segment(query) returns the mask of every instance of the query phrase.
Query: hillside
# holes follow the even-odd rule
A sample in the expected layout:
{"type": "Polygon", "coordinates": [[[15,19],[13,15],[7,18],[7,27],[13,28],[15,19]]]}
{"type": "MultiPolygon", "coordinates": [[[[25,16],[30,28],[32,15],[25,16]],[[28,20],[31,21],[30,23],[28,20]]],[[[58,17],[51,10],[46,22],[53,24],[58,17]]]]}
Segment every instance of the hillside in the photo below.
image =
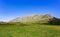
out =
{"type": "Polygon", "coordinates": [[[29,22],[32,21],[30,22],[39,21],[48,21],[53,18],[53,16],[49,14],[42,15],[40,14],[33,14],[35,15],[31,15],[25,16],[21,18],[19,17],[12,20],[9,22],[29,22]]]}
{"type": "Polygon", "coordinates": [[[60,25],[60,19],[55,17],[50,14],[40,15],[42,14],[35,14],[26,16],[20,18],[20,17],[10,20],[9,22],[16,22],[29,23],[29,22],[32,23],[45,23],[53,25],[60,25]]]}

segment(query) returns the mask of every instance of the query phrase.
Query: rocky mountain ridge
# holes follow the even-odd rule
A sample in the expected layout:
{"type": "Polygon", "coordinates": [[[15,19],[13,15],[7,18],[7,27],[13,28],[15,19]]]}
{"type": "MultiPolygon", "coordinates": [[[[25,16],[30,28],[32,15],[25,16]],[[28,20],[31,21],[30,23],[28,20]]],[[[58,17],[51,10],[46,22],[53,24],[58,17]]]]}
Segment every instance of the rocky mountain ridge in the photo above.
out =
{"type": "Polygon", "coordinates": [[[45,21],[43,20],[48,21],[53,18],[55,18],[50,14],[41,15],[39,14],[33,14],[35,15],[30,15],[19,18],[21,17],[19,17],[12,20],[9,22],[23,22],[34,21],[45,21]]]}

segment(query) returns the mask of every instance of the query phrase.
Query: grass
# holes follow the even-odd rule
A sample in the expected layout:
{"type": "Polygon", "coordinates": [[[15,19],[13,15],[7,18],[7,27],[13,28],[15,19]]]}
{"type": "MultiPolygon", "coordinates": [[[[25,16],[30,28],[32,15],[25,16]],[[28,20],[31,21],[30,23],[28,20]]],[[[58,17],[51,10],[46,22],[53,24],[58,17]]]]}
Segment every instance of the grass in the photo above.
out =
{"type": "Polygon", "coordinates": [[[27,26],[14,25],[0,25],[0,37],[60,37],[60,26],[56,26],[52,25],[53,26],[49,25],[41,25],[37,24],[33,25],[32,24],[27,26]]]}

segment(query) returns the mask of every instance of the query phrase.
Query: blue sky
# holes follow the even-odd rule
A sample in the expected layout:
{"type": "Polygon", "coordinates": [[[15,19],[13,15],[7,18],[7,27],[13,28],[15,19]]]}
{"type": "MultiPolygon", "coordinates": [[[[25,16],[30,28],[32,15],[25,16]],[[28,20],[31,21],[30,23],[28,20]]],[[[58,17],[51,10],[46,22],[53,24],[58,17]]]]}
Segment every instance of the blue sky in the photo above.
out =
{"type": "Polygon", "coordinates": [[[60,0],[0,0],[0,21],[7,21],[13,19],[17,17],[20,17],[25,16],[31,14],[51,14],[56,17],[60,18],[60,0]]]}

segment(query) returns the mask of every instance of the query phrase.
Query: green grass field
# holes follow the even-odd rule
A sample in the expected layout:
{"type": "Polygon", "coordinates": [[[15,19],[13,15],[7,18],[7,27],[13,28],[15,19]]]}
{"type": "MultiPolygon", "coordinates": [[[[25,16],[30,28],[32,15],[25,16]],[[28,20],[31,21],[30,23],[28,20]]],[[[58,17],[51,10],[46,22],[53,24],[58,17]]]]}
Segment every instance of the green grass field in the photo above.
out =
{"type": "Polygon", "coordinates": [[[37,24],[33,25],[29,25],[25,26],[15,25],[0,25],[0,37],[60,37],[60,26],[47,25],[40,25],[37,24]]]}

